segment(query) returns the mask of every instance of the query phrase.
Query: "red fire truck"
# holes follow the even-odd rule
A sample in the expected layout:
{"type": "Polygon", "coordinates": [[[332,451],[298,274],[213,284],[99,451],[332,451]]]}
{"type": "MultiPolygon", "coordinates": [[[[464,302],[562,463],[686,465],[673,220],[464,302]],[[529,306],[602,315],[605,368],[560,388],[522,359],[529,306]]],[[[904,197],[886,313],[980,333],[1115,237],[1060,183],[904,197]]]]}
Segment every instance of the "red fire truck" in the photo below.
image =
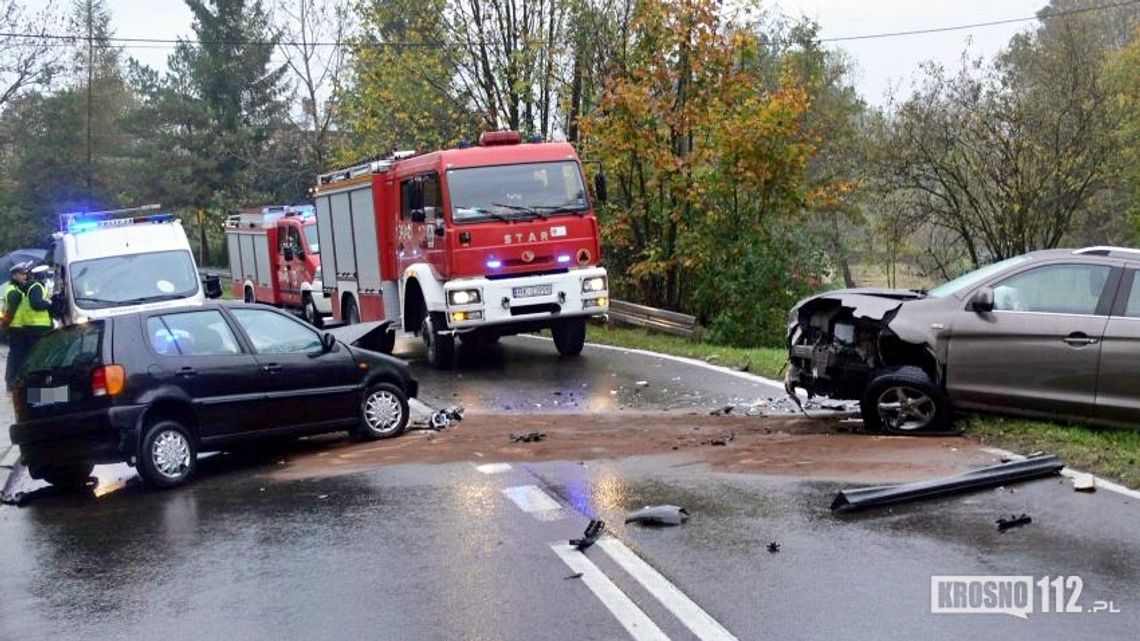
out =
{"type": "Polygon", "coordinates": [[[579,355],[585,339],[586,319],[608,311],[608,283],[605,269],[599,266],[599,228],[584,183],[581,164],[571,144],[546,142],[523,143],[517,131],[483,133],[478,144],[417,155],[410,152],[321,175],[314,191],[320,240],[328,276],[323,289],[331,298],[333,317],[349,322],[389,319],[396,329],[420,334],[431,366],[445,369],[453,363],[455,336],[466,343],[492,343],[502,336],[550,328],[560,355],[579,355]]]}
{"type": "Polygon", "coordinates": [[[323,292],[321,282],[321,263],[315,214],[313,206],[271,206],[244,211],[228,217],[225,226],[234,296],[249,302],[259,302],[301,311],[305,319],[320,328],[324,316],[330,312],[330,300],[323,292]]]}

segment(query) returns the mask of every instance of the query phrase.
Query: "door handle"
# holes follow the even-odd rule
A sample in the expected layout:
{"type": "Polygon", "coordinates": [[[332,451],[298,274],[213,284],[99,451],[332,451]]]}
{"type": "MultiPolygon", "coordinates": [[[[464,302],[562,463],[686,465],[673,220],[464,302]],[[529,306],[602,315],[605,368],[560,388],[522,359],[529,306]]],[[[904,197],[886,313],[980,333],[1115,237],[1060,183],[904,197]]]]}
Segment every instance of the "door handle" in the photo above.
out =
{"type": "Polygon", "coordinates": [[[282,367],[275,363],[271,363],[262,366],[261,368],[263,372],[271,374],[281,373],[282,367]]]}
{"type": "Polygon", "coordinates": [[[178,377],[183,378],[190,378],[196,376],[197,372],[193,368],[189,367],[182,367],[177,374],[178,377]]]}
{"type": "Polygon", "coordinates": [[[1078,346],[1085,346],[1095,344],[1100,341],[1096,338],[1090,337],[1083,333],[1079,332],[1075,332],[1061,340],[1071,346],[1077,347],[1078,346]]]}

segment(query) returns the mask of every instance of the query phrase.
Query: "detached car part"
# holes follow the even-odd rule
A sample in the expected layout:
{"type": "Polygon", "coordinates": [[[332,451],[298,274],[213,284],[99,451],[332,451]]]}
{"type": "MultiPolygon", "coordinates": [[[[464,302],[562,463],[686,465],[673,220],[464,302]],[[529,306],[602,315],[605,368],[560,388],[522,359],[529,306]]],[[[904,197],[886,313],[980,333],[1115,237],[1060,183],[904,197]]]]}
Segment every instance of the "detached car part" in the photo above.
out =
{"type": "Polygon", "coordinates": [[[659,505],[655,506],[648,506],[629,513],[625,519],[625,523],[632,522],[653,525],[668,525],[673,526],[680,525],[689,518],[689,513],[682,507],[671,505],[659,505]]]}
{"type": "Polygon", "coordinates": [[[896,485],[849,489],[838,492],[830,507],[834,511],[849,511],[939,497],[1005,485],[1010,483],[1055,475],[1065,466],[1056,456],[1042,456],[981,468],[953,476],[896,485]]]}

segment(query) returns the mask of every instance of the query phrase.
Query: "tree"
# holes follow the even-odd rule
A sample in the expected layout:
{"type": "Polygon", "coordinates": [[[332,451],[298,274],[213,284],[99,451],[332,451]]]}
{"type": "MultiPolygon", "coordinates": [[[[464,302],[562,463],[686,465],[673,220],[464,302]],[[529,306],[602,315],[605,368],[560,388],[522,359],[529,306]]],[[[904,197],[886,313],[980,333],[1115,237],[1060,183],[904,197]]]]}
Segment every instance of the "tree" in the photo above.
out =
{"type": "Polygon", "coordinates": [[[52,1],[37,13],[30,14],[24,6],[15,0],[0,0],[0,108],[27,89],[48,86],[60,68],[60,63],[65,50],[59,46],[59,42],[49,37],[58,25],[52,1]]]}

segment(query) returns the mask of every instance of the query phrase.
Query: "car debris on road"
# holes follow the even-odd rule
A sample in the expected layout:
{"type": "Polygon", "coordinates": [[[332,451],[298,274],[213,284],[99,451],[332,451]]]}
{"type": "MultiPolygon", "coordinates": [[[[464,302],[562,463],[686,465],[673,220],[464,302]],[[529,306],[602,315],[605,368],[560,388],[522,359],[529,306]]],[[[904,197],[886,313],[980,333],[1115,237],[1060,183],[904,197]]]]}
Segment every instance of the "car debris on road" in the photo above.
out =
{"type": "Polygon", "coordinates": [[[1071,477],[1074,490],[1080,492],[1092,493],[1097,491],[1095,477],[1090,473],[1076,473],[1071,477]]]}
{"type": "Polygon", "coordinates": [[[771,541],[767,546],[767,551],[770,553],[778,553],[781,548],[781,544],[776,541],[771,541]]]}
{"type": "Polygon", "coordinates": [[[848,511],[938,497],[1004,485],[1013,482],[1033,479],[1058,474],[1064,465],[1056,456],[1040,456],[982,468],[952,476],[895,485],[848,489],[839,492],[831,505],[832,511],[848,511]]]}
{"type": "Polygon", "coordinates": [[[592,519],[586,527],[582,538],[578,539],[570,539],[569,544],[573,546],[579,551],[583,551],[590,547],[600,538],[605,526],[604,521],[597,519],[592,519]]]}
{"type": "Polygon", "coordinates": [[[675,526],[683,524],[690,516],[684,508],[673,505],[645,506],[628,514],[625,520],[627,524],[632,522],[650,525],[664,525],[675,526]]]}
{"type": "Polygon", "coordinates": [[[1024,513],[1019,516],[1011,514],[1010,519],[1000,518],[996,520],[996,521],[999,532],[1003,532],[1011,528],[1023,526],[1032,523],[1032,518],[1024,513]]]}
{"type": "Polygon", "coordinates": [[[512,443],[527,443],[543,441],[546,437],[545,432],[537,431],[524,433],[510,433],[509,438],[512,443]]]}

